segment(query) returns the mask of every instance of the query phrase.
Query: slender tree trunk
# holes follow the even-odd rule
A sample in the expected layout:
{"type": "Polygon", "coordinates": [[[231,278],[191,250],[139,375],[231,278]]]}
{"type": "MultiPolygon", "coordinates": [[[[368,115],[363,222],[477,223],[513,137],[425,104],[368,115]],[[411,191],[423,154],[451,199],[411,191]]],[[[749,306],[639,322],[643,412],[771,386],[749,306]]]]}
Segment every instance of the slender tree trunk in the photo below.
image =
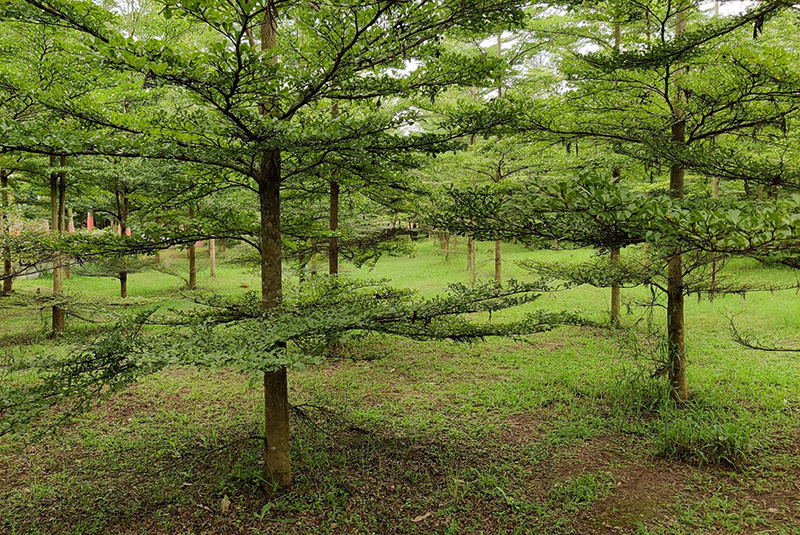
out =
{"type": "MultiPolygon", "coordinates": [[[[339,214],[340,186],[338,178],[338,171],[334,170],[331,177],[330,189],[329,212],[329,229],[331,233],[329,240],[329,274],[339,274],[339,242],[338,238],[335,234],[338,229],[339,223],[339,214]]],[[[338,117],[339,113],[338,103],[334,102],[331,108],[331,117],[334,119],[338,117]]]]}
{"type": "Polygon", "coordinates": [[[311,251],[310,266],[310,272],[312,277],[316,277],[318,273],[319,267],[318,255],[316,246],[313,239],[309,239],[308,244],[311,251]]]}
{"type": "Polygon", "coordinates": [[[469,273],[473,272],[472,271],[472,264],[473,260],[472,253],[472,247],[473,239],[470,237],[468,237],[466,246],[467,250],[466,255],[467,264],[466,268],[469,273]]]}
{"type": "MultiPolygon", "coordinates": [[[[196,259],[196,242],[192,241],[188,249],[189,273],[188,290],[196,290],[197,286],[196,259]]],[[[189,206],[189,215],[190,221],[193,221],[195,214],[194,202],[191,202],[189,206]]]]}
{"type": "MultiPolygon", "coordinates": [[[[716,293],[717,287],[718,259],[718,255],[712,252],[711,271],[710,296],[712,296],[716,293]]],[[[716,200],[719,199],[719,188],[720,182],[718,176],[712,176],[712,199],[716,200]]],[[[719,1],[714,1],[714,16],[715,18],[719,16],[719,1]]]]}
{"type": "MultiPolygon", "coordinates": [[[[127,234],[128,219],[128,210],[129,206],[127,196],[124,190],[118,194],[121,234],[127,234]]],[[[122,299],[126,299],[128,294],[128,273],[126,269],[127,263],[127,258],[123,256],[120,260],[120,267],[121,267],[119,276],[120,282],[120,296],[122,299]]]]}
{"type": "Polygon", "coordinates": [[[453,235],[452,244],[452,252],[453,254],[457,254],[458,238],[458,236],[457,235],[453,235]]]}
{"type": "Polygon", "coordinates": [[[209,241],[208,251],[210,262],[210,276],[215,278],[216,274],[216,241],[213,237],[209,241]]]}
{"type": "Polygon", "coordinates": [[[494,281],[496,285],[502,285],[502,244],[500,240],[496,240],[494,246],[494,281]]]}
{"type": "Polygon", "coordinates": [[[225,256],[227,243],[227,238],[222,238],[221,241],[221,254],[225,256]]]}
{"type": "MultiPolygon", "coordinates": [[[[502,285],[502,244],[500,240],[495,240],[494,247],[494,281],[497,286],[502,285]]],[[[497,57],[502,58],[502,31],[497,37],[497,57]]],[[[498,83],[497,92],[498,98],[502,97],[503,92],[502,87],[502,80],[498,78],[498,83]]],[[[498,182],[503,178],[498,163],[498,168],[495,181],[498,182]]]]}
{"type": "MultiPolygon", "coordinates": [[[[621,327],[621,287],[617,284],[613,284],[611,288],[611,312],[610,317],[611,325],[618,328],[621,327]]],[[[611,265],[615,268],[619,266],[621,252],[619,248],[614,248],[611,252],[610,257],[611,265]]]]}
{"type": "MultiPolygon", "coordinates": [[[[261,224],[261,273],[262,307],[266,310],[280,306],[282,291],[281,239],[280,216],[281,156],[279,150],[266,150],[262,155],[259,180],[259,192],[261,224]]],[[[264,377],[265,408],[264,479],[269,483],[283,488],[291,484],[290,434],[287,372],[284,367],[277,370],[265,370],[264,377]]],[[[274,11],[268,10],[261,28],[261,49],[267,50],[277,47],[277,23],[274,11]]],[[[266,104],[262,107],[262,114],[269,113],[271,107],[266,104]]],[[[270,60],[277,64],[277,56],[270,60]]],[[[338,194],[336,210],[338,214],[338,194]]]]}
{"type": "MultiPolygon", "coordinates": [[[[717,253],[712,253],[711,268],[711,272],[710,295],[713,296],[717,290],[717,276],[719,269],[719,258],[717,253]]],[[[719,199],[719,178],[715,176],[712,179],[712,199],[716,200],[719,199]]]]}
{"type": "MultiPolygon", "coordinates": [[[[2,188],[2,216],[0,224],[7,238],[10,236],[10,206],[8,186],[8,171],[4,169],[0,171],[0,188],[2,188]]],[[[3,296],[10,296],[13,290],[13,279],[11,275],[12,268],[11,263],[11,252],[10,245],[6,244],[3,248],[2,252],[3,260],[3,271],[4,275],[3,282],[3,296]]]]}
{"type": "MultiPolygon", "coordinates": [[[[61,234],[63,226],[63,207],[65,196],[66,177],[64,171],[57,173],[51,170],[50,181],[51,209],[51,229],[54,233],[61,234]]],[[[63,272],[61,255],[57,253],[53,260],[53,287],[54,295],[57,299],[63,292],[63,272]]],[[[65,330],[66,310],[57,305],[52,306],[52,335],[54,336],[65,330]]],[[[50,155],[50,166],[54,169],[56,162],[56,156],[50,155]]],[[[66,159],[63,155],[59,161],[61,167],[66,166],[66,159]]]]}
{"type": "Polygon", "coordinates": [[[477,244],[476,240],[472,239],[471,244],[470,252],[471,259],[471,263],[470,270],[472,279],[474,282],[477,278],[477,244]]]}
{"type": "MultiPolygon", "coordinates": [[[[611,287],[611,301],[610,320],[611,326],[617,328],[621,327],[621,288],[619,284],[613,284],[611,287]]],[[[610,261],[612,269],[618,270],[620,263],[620,259],[621,253],[620,248],[613,248],[610,255],[610,261]]],[[[614,22],[614,49],[619,53],[621,42],[621,27],[619,22],[614,22]]],[[[621,176],[621,172],[619,168],[612,169],[613,183],[615,184],[619,182],[621,176]]]]}
{"type": "Polygon", "coordinates": [[[449,260],[450,248],[450,233],[444,233],[444,240],[443,249],[445,253],[445,256],[446,260],[449,260]]]}
{"type": "MultiPolygon", "coordinates": [[[[120,278],[120,296],[122,299],[126,299],[128,294],[127,289],[128,275],[128,271],[121,271],[119,276],[120,278]]],[[[126,263],[126,258],[121,259],[123,270],[126,263]]]]}
{"type": "Polygon", "coordinates": [[[339,273],[339,246],[338,237],[334,235],[338,229],[339,217],[339,200],[340,188],[338,180],[334,177],[331,181],[329,207],[329,229],[331,233],[329,240],[329,274],[333,275],[339,273]]]}
{"type": "MultiPolygon", "coordinates": [[[[72,208],[66,208],[66,220],[65,228],[64,232],[74,233],[74,228],[72,208]]],[[[65,258],[64,275],[64,279],[71,279],[71,260],[70,256],[65,258]]]]}
{"type": "MultiPolygon", "coordinates": [[[[686,373],[684,304],[682,254],[675,254],[669,259],[667,278],[667,334],[669,365],[669,377],[672,389],[672,395],[675,400],[680,402],[688,400],[688,383],[686,373]]],[[[686,124],[685,112],[681,107],[686,97],[678,82],[675,86],[674,120],[671,133],[671,142],[684,145],[686,124]]],[[[684,167],[679,163],[673,163],[670,169],[670,196],[681,200],[684,196],[684,167]]],[[[682,5],[677,13],[675,34],[679,36],[686,32],[686,7],[682,5]]],[[[681,75],[679,70],[676,75],[681,75]]]]}

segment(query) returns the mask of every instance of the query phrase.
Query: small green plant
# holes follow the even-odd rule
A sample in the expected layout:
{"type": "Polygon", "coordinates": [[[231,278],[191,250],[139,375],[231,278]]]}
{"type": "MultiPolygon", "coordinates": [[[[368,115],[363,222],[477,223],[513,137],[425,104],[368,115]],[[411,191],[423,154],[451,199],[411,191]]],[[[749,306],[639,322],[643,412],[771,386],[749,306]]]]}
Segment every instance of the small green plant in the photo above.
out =
{"type": "Polygon", "coordinates": [[[262,506],[260,512],[254,512],[254,517],[261,521],[265,518],[272,508],[272,503],[267,503],[262,506]]]}
{"type": "Polygon", "coordinates": [[[607,472],[583,472],[557,484],[550,492],[550,499],[562,505],[565,510],[574,511],[587,508],[594,502],[609,495],[614,485],[614,480],[611,474],[607,472]]]}
{"type": "Polygon", "coordinates": [[[664,420],[656,440],[657,454],[663,458],[684,460],[696,465],[721,465],[739,469],[758,447],[752,430],[748,425],[730,415],[713,411],[704,411],[697,408],[685,410],[675,409],[663,412],[664,420]]]}

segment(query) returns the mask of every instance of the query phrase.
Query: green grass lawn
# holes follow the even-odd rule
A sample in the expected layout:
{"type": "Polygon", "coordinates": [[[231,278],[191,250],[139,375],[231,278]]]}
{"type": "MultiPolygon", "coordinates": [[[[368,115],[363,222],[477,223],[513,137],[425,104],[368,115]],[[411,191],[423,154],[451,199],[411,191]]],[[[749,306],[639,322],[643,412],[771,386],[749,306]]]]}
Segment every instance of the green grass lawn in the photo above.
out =
{"type": "MultiPolygon", "coordinates": [[[[800,308],[794,291],[687,301],[687,343],[691,404],[679,409],[665,400],[664,378],[650,378],[657,346],[638,307],[623,317],[624,330],[569,326],[519,340],[495,340],[469,345],[369,337],[346,346],[346,358],[290,375],[291,400],[297,407],[293,424],[294,485],[286,493],[267,499],[260,489],[261,456],[262,392],[248,388],[248,378],[228,370],[171,369],[149,377],[49,435],[36,428],[0,439],[0,533],[17,534],[261,534],[425,534],[620,533],[653,534],[800,533],[800,361],[791,354],[748,351],[730,341],[730,319],[775,345],[800,347],[800,308]]],[[[431,240],[420,240],[414,256],[381,259],[372,270],[344,267],[354,277],[382,279],[432,296],[450,283],[467,281],[464,240],[455,254],[444,255],[431,240]]],[[[66,350],[70,339],[57,342],[46,339],[47,313],[0,311],[0,353],[34,355],[66,350]]],[[[597,322],[606,321],[609,290],[583,287],[546,294],[523,308],[577,311],[597,322]]],[[[169,307],[185,306],[179,277],[150,272],[131,275],[128,290],[135,307],[166,299],[169,307]]],[[[200,289],[232,293],[259,289],[257,274],[221,258],[216,279],[209,277],[201,260],[200,289]]],[[[65,282],[68,292],[87,301],[116,305],[117,280],[75,277],[65,282]]],[[[505,278],[527,277],[514,261],[525,258],[585,260],[592,254],[586,251],[535,251],[504,244],[505,278]]],[[[735,280],[790,284],[796,281],[794,272],[736,260],[724,269],[735,280]]],[[[492,243],[478,246],[480,279],[492,279],[492,243]]],[[[48,292],[49,279],[17,282],[18,292],[48,292]]],[[[161,261],[184,270],[184,255],[171,251],[161,261]]],[[[647,297],[646,289],[624,290],[626,299],[647,297]]],[[[653,325],[660,327],[665,313],[657,308],[653,325]]],[[[72,319],[70,329],[95,329],[72,319]]],[[[512,318],[522,310],[502,312],[512,318]]]]}

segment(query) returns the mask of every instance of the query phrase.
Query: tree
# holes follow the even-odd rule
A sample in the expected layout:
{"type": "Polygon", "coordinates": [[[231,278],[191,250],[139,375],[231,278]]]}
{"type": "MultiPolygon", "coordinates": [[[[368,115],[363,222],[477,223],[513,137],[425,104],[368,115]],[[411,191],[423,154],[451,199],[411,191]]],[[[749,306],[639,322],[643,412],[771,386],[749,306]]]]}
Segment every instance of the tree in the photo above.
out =
{"type": "MultiPolygon", "coordinates": [[[[264,313],[279,308],[282,296],[281,187],[325,163],[331,154],[359,159],[371,158],[376,166],[401,150],[443,150],[464,132],[404,133],[398,128],[415,123],[415,113],[397,117],[365,105],[359,113],[330,117],[330,103],[337,101],[370,103],[378,99],[420,93],[434,94],[447,85],[471,82],[492,74],[481,59],[465,58],[442,44],[444,33],[479,33],[516,23],[522,17],[517,3],[507,1],[430,3],[425,1],[402,4],[390,1],[356,5],[257,2],[224,5],[216,2],[166,2],[163,9],[164,25],[174,18],[196,31],[196,43],[154,38],[143,41],[116,29],[109,13],[87,2],[52,0],[10,1],[5,12],[20,21],[71,28],[90,40],[79,54],[94,66],[112,66],[135,77],[142,86],[160,85],[153,95],[141,90],[144,106],[134,112],[122,110],[112,102],[118,97],[99,90],[87,92],[64,109],[63,95],[48,88],[31,88],[45,106],[78,116],[90,126],[50,144],[47,123],[12,124],[0,143],[12,149],[63,154],[104,154],[190,161],[221,168],[237,174],[241,183],[258,194],[260,219],[261,303],[264,313]],[[413,57],[419,68],[404,76],[395,74],[413,57]]],[[[281,486],[290,482],[288,401],[283,341],[277,340],[261,357],[265,394],[265,480],[281,486]]]]}
{"type": "MultiPolygon", "coordinates": [[[[790,229],[797,207],[792,204],[747,207],[747,219],[742,219],[743,210],[724,211],[730,202],[700,202],[696,191],[686,198],[687,170],[696,179],[716,175],[747,181],[763,181],[768,176],[786,176],[784,159],[762,160],[758,168],[726,147],[735,140],[748,139],[753,149],[774,155],[775,129],[796,114],[798,104],[785,71],[795,54],[792,49],[765,45],[735,46],[748,36],[742,28],[753,23],[757,30],[789,4],[785,2],[762,2],[742,15],[724,20],[709,20],[699,14],[694,1],[666,4],[607,3],[636,22],[644,9],[647,30],[624,51],[598,51],[563,57],[560,67],[570,83],[564,92],[530,101],[523,91],[507,97],[518,105],[509,111],[509,130],[528,132],[534,139],[572,142],[585,141],[610,148],[628,161],[638,162],[647,170],[669,167],[669,180],[662,191],[653,191],[658,201],[644,197],[629,185],[618,183],[614,165],[609,177],[590,171],[573,180],[563,178],[555,185],[463,192],[454,192],[451,213],[442,217],[451,228],[492,237],[516,237],[542,245],[545,238],[613,251],[631,244],[657,244],[668,269],[665,284],[670,381],[675,399],[684,402],[688,396],[685,361],[683,301],[688,292],[708,292],[708,283],[688,282],[687,274],[707,266],[709,253],[759,254],[796,247],[796,232],[790,229]],[[486,195],[500,195],[496,202],[485,199],[486,195]],[[781,238],[763,238],[773,231],[781,238]],[[693,257],[689,263],[683,260],[689,252],[693,257]],[[653,32],[652,21],[660,25],[653,32]]],[[[630,281],[624,270],[610,267],[611,278],[592,269],[597,285],[619,286],[630,281]]],[[[638,274],[640,282],[655,280],[649,270],[638,274]]],[[[583,2],[569,2],[568,7],[580,7],[583,2]]]]}

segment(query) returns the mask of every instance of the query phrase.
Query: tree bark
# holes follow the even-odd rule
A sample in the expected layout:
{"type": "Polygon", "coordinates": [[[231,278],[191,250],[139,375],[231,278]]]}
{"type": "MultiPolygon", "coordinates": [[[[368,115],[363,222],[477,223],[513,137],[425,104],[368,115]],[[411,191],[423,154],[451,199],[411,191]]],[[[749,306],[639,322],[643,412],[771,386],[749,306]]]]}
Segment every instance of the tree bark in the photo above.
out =
{"type": "MultiPolygon", "coordinates": [[[[67,232],[71,233],[74,232],[73,215],[71,208],[67,208],[66,211],[65,223],[65,227],[63,232],[67,232]]],[[[64,276],[65,279],[71,279],[71,260],[68,256],[66,259],[65,257],[64,276]]]]}
{"type": "Polygon", "coordinates": [[[339,201],[340,187],[337,179],[334,176],[331,180],[330,188],[329,211],[329,227],[331,234],[329,241],[329,274],[334,275],[339,273],[339,246],[338,237],[334,235],[338,229],[339,219],[339,201]]]}
{"type": "MultiPolygon", "coordinates": [[[[261,261],[262,307],[266,310],[279,306],[282,293],[281,244],[280,219],[280,172],[281,156],[279,151],[267,151],[262,158],[262,176],[259,186],[259,192],[261,215],[261,261]]],[[[265,399],[265,456],[264,477],[266,481],[281,487],[289,485],[291,481],[288,394],[286,368],[273,371],[266,371],[264,377],[265,399]]]]}
{"type": "MultiPolygon", "coordinates": [[[[281,159],[280,150],[265,150],[262,155],[258,185],[261,217],[260,237],[262,306],[266,311],[279,306],[282,293],[281,237],[280,214],[281,159]]],[[[264,481],[281,488],[291,484],[290,434],[287,374],[285,367],[277,370],[264,370],[265,411],[264,472],[264,481]]],[[[261,26],[261,50],[274,49],[277,45],[277,23],[274,10],[268,10],[261,26]]],[[[260,113],[265,114],[270,112],[271,106],[265,102],[260,113]]],[[[277,64],[277,56],[269,60],[277,64]]]]}
{"type": "MultiPolygon", "coordinates": [[[[196,242],[192,242],[188,249],[189,272],[188,290],[196,290],[197,286],[196,259],[196,242]]],[[[189,216],[191,222],[194,218],[195,214],[194,203],[192,202],[189,206],[189,216]]]]}
{"type": "Polygon", "coordinates": [[[212,238],[209,240],[208,251],[210,262],[210,276],[215,278],[216,274],[216,245],[215,240],[216,239],[212,238]]]}
{"type": "MultiPolygon", "coordinates": [[[[51,170],[50,179],[51,211],[51,231],[58,234],[62,233],[64,218],[63,213],[65,197],[66,176],[64,171],[57,173],[51,170]]],[[[53,291],[55,297],[59,297],[63,292],[63,272],[61,255],[57,253],[54,257],[53,264],[53,291]]],[[[51,335],[55,336],[65,330],[66,310],[57,305],[52,306],[52,316],[51,335]]],[[[50,155],[50,166],[54,169],[56,162],[56,156],[50,155]]],[[[66,157],[61,156],[59,162],[61,167],[66,166],[66,157]]]]}
{"type": "MultiPolygon", "coordinates": [[[[329,274],[333,275],[339,273],[339,243],[338,236],[335,235],[339,225],[339,209],[340,185],[338,179],[338,171],[334,170],[331,177],[329,207],[329,229],[331,233],[329,240],[329,274]]],[[[338,103],[334,103],[331,107],[331,116],[333,120],[338,117],[339,113],[338,103]]]]}
{"type": "MultiPolygon", "coordinates": [[[[8,187],[8,171],[4,169],[0,171],[0,188],[2,188],[2,216],[0,225],[5,233],[6,237],[10,236],[10,205],[8,187]]],[[[11,254],[10,245],[6,244],[3,248],[2,252],[3,260],[3,271],[4,275],[3,284],[3,296],[10,296],[13,290],[13,279],[11,276],[11,254]]]]}
{"type": "MultiPolygon", "coordinates": [[[[118,193],[118,197],[120,217],[120,223],[121,235],[127,233],[128,219],[128,199],[124,191],[118,193]]],[[[119,276],[120,284],[120,296],[122,299],[126,299],[128,294],[128,289],[127,285],[128,281],[128,273],[126,269],[127,261],[126,257],[122,257],[120,261],[121,269],[119,276]]]]}
{"type": "MultiPolygon", "coordinates": [[[[667,332],[669,376],[671,387],[671,394],[674,400],[681,402],[688,400],[688,383],[686,373],[683,275],[682,258],[681,254],[673,254],[669,260],[667,278],[667,332]]],[[[685,95],[676,81],[675,88],[675,103],[673,107],[674,121],[671,130],[671,139],[673,143],[684,144],[686,126],[685,111],[680,107],[685,100],[685,95]]],[[[681,200],[684,196],[684,167],[679,163],[673,163],[670,169],[670,196],[681,200]]],[[[679,36],[686,32],[686,7],[681,6],[677,12],[675,34],[679,36]]],[[[676,75],[680,76],[681,71],[677,71],[676,75]]]]}
{"type": "Polygon", "coordinates": [[[496,285],[502,285],[502,243],[500,240],[496,240],[494,246],[494,281],[496,285]]]}
{"type": "MultiPolygon", "coordinates": [[[[621,289],[619,284],[612,284],[611,289],[611,299],[610,322],[611,326],[617,328],[621,327],[621,289]]],[[[621,26],[619,22],[614,22],[614,47],[615,51],[619,52],[621,43],[621,26]]],[[[613,248],[610,255],[610,261],[612,269],[617,270],[619,266],[621,253],[620,248],[613,248]]],[[[618,183],[621,177],[621,172],[619,168],[612,169],[613,183],[618,183]]]]}

